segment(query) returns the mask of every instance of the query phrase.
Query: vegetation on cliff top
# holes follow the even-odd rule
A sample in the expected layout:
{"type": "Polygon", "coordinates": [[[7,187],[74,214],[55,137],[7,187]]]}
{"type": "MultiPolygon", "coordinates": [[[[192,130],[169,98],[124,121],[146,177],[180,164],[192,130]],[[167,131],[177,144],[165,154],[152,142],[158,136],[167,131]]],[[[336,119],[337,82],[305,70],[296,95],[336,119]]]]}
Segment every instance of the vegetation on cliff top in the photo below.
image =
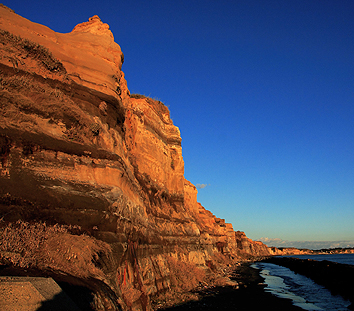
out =
{"type": "MultiPolygon", "coordinates": [[[[0,29],[0,41],[3,45],[10,44],[17,47],[22,53],[24,51],[25,57],[30,56],[35,59],[41,64],[45,66],[45,68],[53,72],[57,72],[66,73],[66,71],[62,63],[54,57],[50,51],[45,47],[39,44],[12,34],[7,31],[0,29]]],[[[19,59],[14,57],[9,60],[12,62],[14,69],[17,69],[18,65],[19,59]]]]}

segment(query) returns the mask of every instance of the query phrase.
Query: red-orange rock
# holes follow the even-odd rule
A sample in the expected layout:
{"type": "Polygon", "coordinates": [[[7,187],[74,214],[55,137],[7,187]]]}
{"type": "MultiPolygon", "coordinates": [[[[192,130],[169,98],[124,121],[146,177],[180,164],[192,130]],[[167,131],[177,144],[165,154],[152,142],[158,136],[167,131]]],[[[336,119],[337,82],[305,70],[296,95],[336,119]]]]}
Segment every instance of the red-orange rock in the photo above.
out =
{"type": "MultiPolygon", "coordinates": [[[[197,201],[197,189],[184,178],[184,166],[179,129],[173,124],[167,107],[160,102],[144,96],[130,96],[122,70],[123,55],[108,26],[95,16],[75,27],[71,33],[61,34],[19,16],[0,5],[0,73],[0,214],[5,223],[20,220],[38,223],[45,221],[49,225],[61,224],[79,227],[81,231],[110,245],[111,254],[100,257],[96,248],[97,258],[92,259],[102,271],[100,281],[95,274],[86,276],[105,284],[118,298],[122,306],[148,306],[149,296],[170,287],[174,260],[207,268],[217,255],[226,262],[241,260],[246,257],[267,255],[272,253],[264,244],[250,240],[242,233],[234,231],[232,225],[215,216],[197,201]]],[[[54,274],[68,271],[56,271],[55,261],[50,267],[54,274]]],[[[0,254],[9,251],[0,247],[0,254]]],[[[81,279],[86,286],[94,286],[81,279]]]]}

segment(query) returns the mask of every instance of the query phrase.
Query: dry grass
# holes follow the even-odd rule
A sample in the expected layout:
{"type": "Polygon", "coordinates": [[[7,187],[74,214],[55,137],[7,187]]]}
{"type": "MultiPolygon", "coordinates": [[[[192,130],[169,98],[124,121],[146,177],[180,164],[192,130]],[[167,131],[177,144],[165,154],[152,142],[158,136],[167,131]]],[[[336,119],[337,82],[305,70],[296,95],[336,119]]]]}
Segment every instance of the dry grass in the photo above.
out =
{"type": "MultiPolygon", "coordinates": [[[[10,44],[15,47],[19,50],[23,52],[26,57],[30,57],[34,59],[41,65],[45,67],[48,71],[54,72],[67,73],[62,63],[54,57],[50,51],[45,47],[39,44],[19,36],[14,35],[9,32],[4,30],[0,30],[0,43],[4,44],[10,44]]],[[[18,63],[17,65],[18,60],[13,58],[13,65],[16,70],[18,63]]]]}
{"type": "Polygon", "coordinates": [[[69,226],[61,226],[59,225],[49,226],[44,223],[35,223],[31,224],[27,222],[19,221],[18,222],[5,224],[4,222],[0,222],[0,263],[10,264],[16,267],[25,268],[37,268],[43,270],[54,270],[59,271],[82,278],[86,278],[93,277],[100,278],[104,276],[103,271],[97,265],[100,256],[109,256],[111,250],[108,244],[86,235],[73,235],[70,231],[76,228],[69,226]]]}
{"type": "Polygon", "coordinates": [[[189,301],[198,300],[198,294],[192,291],[195,290],[202,284],[205,284],[208,278],[204,269],[198,268],[195,264],[191,264],[182,260],[176,258],[172,256],[167,256],[166,261],[169,270],[170,286],[169,290],[165,291],[158,292],[152,299],[152,304],[155,309],[168,308],[180,303],[189,301]]]}
{"type": "Polygon", "coordinates": [[[131,94],[130,97],[136,99],[145,99],[160,116],[163,114],[168,114],[169,118],[170,117],[170,113],[168,108],[163,102],[158,99],[149,97],[149,96],[144,95],[140,94],[131,94]]]}
{"type": "Polygon", "coordinates": [[[3,115],[11,113],[16,115],[15,122],[28,115],[33,119],[33,115],[45,119],[49,119],[58,125],[62,123],[67,127],[63,132],[68,140],[73,141],[82,142],[86,138],[89,142],[93,135],[89,127],[92,122],[85,114],[79,106],[75,104],[71,96],[66,94],[58,88],[54,88],[47,84],[39,82],[31,74],[22,74],[6,75],[0,75],[0,107],[4,111],[3,115]]]}
{"type": "Polygon", "coordinates": [[[171,256],[167,256],[166,258],[170,272],[170,276],[171,284],[174,290],[179,291],[189,291],[195,288],[205,279],[206,275],[204,269],[198,268],[195,264],[191,264],[177,259],[171,256]]]}
{"type": "Polygon", "coordinates": [[[34,79],[32,75],[26,74],[15,74],[17,75],[6,76],[4,75],[0,76],[0,89],[5,89],[14,92],[22,93],[28,96],[35,94],[40,94],[45,95],[59,101],[64,101],[72,103],[71,98],[65,95],[61,90],[57,88],[53,88],[48,85],[40,83],[34,79]]]}
{"type": "Polygon", "coordinates": [[[149,97],[142,94],[130,94],[130,97],[136,99],[146,99],[149,97]]]}
{"type": "Polygon", "coordinates": [[[4,8],[10,11],[11,12],[15,13],[15,11],[10,8],[6,6],[1,3],[0,2],[0,7],[4,8]]]}

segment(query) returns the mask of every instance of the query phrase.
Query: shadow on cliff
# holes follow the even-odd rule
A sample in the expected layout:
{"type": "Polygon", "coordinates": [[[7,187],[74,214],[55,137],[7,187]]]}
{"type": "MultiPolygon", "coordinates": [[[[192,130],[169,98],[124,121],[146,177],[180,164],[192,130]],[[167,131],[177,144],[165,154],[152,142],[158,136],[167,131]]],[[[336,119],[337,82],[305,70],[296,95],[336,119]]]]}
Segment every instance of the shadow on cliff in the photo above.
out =
{"type": "MultiPolygon", "coordinates": [[[[88,288],[84,286],[80,286],[71,284],[64,282],[57,282],[63,290],[52,298],[41,303],[41,306],[35,311],[92,311],[103,308],[106,309],[112,309],[119,311],[123,309],[116,303],[111,304],[107,305],[108,298],[103,304],[105,305],[98,306],[94,298],[94,292],[88,288]]],[[[107,292],[107,297],[112,298],[107,292]]],[[[101,289],[105,292],[104,286],[101,289]]]]}
{"type": "Polygon", "coordinates": [[[61,292],[53,297],[53,299],[44,301],[41,305],[37,310],[38,311],[60,311],[64,310],[69,311],[76,311],[93,310],[91,307],[89,302],[85,302],[86,306],[82,305],[80,309],[68,296],[65,292],[61,291],[61,292]]]}

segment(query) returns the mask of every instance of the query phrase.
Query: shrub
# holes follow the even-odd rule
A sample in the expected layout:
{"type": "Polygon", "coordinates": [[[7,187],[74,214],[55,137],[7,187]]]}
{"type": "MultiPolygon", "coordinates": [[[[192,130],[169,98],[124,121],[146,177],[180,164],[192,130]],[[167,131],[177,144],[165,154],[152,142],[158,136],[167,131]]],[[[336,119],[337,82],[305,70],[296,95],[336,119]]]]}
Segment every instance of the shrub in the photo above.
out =
{"type": "Polygon", "coordinates": [[[171,256],[167,256],[166,258],[170,272],[170,276],[171,284],[174,289],[178,291],[189,291],[195,288],[205,279],[206,275],[204,270],[200,268],[193,264],[179,260],[171,256]]]}
{"type": "Polygon", "coordinates": [[[0,222],[0,263],[9,264],[22,268],[37,268],[43,270],[49,269],[61,271],[68,274],[83,278],[94,277],[103,277],[103,272],[96,265],[100,256],[108,256],[111,250],[109,245],[92,237],[83,234],[79,235],[75,235],[70,232],[72,230],[78,230],[76,227],[59,225],[49,226],[44,223],[32,223],[24,222],[20,220],[15,223],[8,223],[0,222]]]}
{"type": "MultiPolygon", "coordinates": [[[[0,42],[4,44],[6,43],[10,43],[19,49],[23,51],[28,56],[30,56],[35,59],[49,70],[53,72],[59,72],[66,73],[65,67],[63,65],[59,60],[57,60],[47,48],[39,44],[34,42],[27,39],[23,39],[22,37],[14,35],[9,32],[4,30],[0,30],[0,42]]],[[[15,68],[18,64],[13,63],[15,68]]]]}
{"type": "Polygon", "coordinates": [[[144,95],[140,94],[131,94],[130,97],[136,99],[147,99],[148,97],[144,95]]]}
{"type": "Polygon", "coordinates": [[[0,2],[0,7],[4,8],[10,11],[10,12],[15,13],[15,11],[1,3],[0,2]]]}

